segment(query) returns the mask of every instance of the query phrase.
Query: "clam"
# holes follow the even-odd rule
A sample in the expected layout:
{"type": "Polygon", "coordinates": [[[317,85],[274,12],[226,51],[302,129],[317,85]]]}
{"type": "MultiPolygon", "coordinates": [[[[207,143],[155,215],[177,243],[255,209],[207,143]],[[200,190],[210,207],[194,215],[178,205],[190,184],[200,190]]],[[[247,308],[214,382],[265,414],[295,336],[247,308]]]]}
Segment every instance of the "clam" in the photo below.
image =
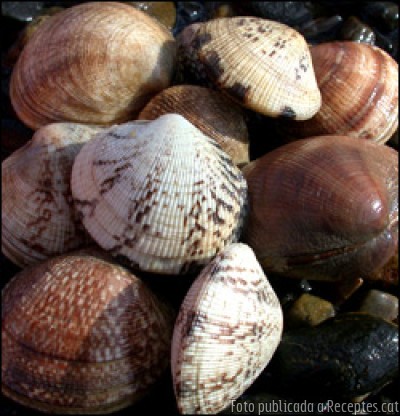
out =
{"type": "Polygon", "coordinates": [[[83,147],[74,162],[71,179],[72,194],[84,226],[96,242],[104,249],[130,266],[145,271],[169,274],[177,274],[191,271],[198,266],[205,264],[227,244],[238,240],[246,212],[247,202],[247,185],[242,173],[214,140],[206,136],[182,116],[175,114],[166,114],[153,121],[137,121],[114,126],[101,133],[83,147]]]}
{"type": "Polygon", "coordinates": [[[162,91],[157,95],[151,99],[138,116],[138,119],[153,120],[164,114],[171,113],[176,113],[183,116],[205,134],[217,141],[224,151],[230,155],[235,164],[241,166],[249,162],[249,148],[248,133],[243,111],[241,107],[231,101],[218,92],[208,88],[194,85],[176,85],[162,91]]]}
{"type": "Polygon", "coordinates": [[[2,295],[2,390],[6,396],[26,406],[49,413],[68,414],[87,414],[110,413],[127,406],[144,395],[165,370],[168,365],[173,322],[171,312],[166,305],[162,304],[140,279],[119,266],[89,255],[70,254],[53,258],[25,269],[13,277],[4,289],[2,295]]]}
{"type": "Polygon", "coordinates": [[[68,8],[47,19],[36,31],[23,50],[13,70],[10,86],[11,102],[19,118],[31,128],[36,129],[51,122],[64,121],[99,124],[109,124],[126,121],[133,118],[152,96],[168,86],[171,80],[175,62],[175,41],[169,31],[162,25],[145,13],[126,4],[114,2],[89,2],[68,8]]]}
{"type": "Polygon", "coordinates": [[[265,115],[275,117],[285,117],[301,120],[311,118],[321,107],[321,97],[315,77],[308,45],[302,35],[288,26],[277,22],[255,17],[230,17],[216,19],[203,23],[192,24],[184,29],[177,38],[178,48],[178,67],[182,77],[214,86],[247,108],[265,115]]]}
{"type": "Polygon", "coordinates": [[[14,152],[2,162],[2,251],[8,258],[21,267],[33,264],[54,255],[61,254],[85,245],[90,239],[81,224],[73,206],[70,184],[70,178],[73,162],[77,154],[85,142],[89,140],[103,128],[73,123],[54,123],[43,127],[36,131],[31,140],[22,147],[14,152]]]}
{"type": "Polygon", "coordinates": [[[236,243],[227,247],[208,264],[196,279],[186,295],[178,314],[173,332],[171,360],[171,366],[175,393],[179,411],[184,414],[214,414],[222,410],[247,389],[267,365],[279,344],[282,332],[282,311],[277,297],[251,249],[243,243],[236,243]]]}
{"type": "Polygon", "coordinates": [[[367,278],[386,263],[396,252],[398,240],[398,154],[396,150],[373,142],[358,140],[345,136],[320,136],[296,141],[282,146],[250,163],[243,170],[248,183],[250,212],[242,240],[253,248],[259,260],[266,270],[294,277],[312,279],[337,280],[347,277],[362,276],[367,278]]]}
{"type": "Polygon", "coordinates": [[[308,120],[297,122],[283,121],[281,128],[286,137],[294,139],[326,134],[343,135],[384,143],[389,140],[396,130],[398,126],[398,64],[392,57],[380,48],[368,44],[346,41],[348,42],[328,42],[311,47],[311,55],[317,80],[322,96],[322,106],[315,116],[308,120]]]}

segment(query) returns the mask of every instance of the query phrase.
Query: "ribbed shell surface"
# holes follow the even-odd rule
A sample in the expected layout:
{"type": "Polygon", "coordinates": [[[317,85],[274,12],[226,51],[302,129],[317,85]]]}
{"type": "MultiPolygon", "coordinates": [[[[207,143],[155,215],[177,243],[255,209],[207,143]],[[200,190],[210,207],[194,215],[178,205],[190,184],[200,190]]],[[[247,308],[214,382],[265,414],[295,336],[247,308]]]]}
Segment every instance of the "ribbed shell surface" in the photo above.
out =
{"type": "Polygon", "coordinates": [[[293,142],[280,147],[249,163],[243,170],[248,183],[250,212],[243,235],[244,241],[252,247],[265,270],[291,276],[311,279],[336,280],[351,276],[366,276],[384,265],[395,254],[398,243],[398,154],[396,150],[370,141],[359,140],[346,136],[319,136],[293,142]]]}
{"type": "Polygon", "coordinates": [[[73,206],[70,185],[70,178],[73,162],[77,154],[85,142],[89,141],[102,128],[71,123],[54,123],[37,130],[30,141],[24,146],[16,151],[2,162],[2,252],[15,263],[21,267],[36,263],[53,255],[61,254],[84,245],[89,239],[77,216],[73,206]]]}
{"type": "Polygon", "coordinates": [[[179,114],[167,114],[153,121],[139,121],[113,127],[99,135],[90,143],[82,148],[74,163],[71,180],[72,193],[77,207],[82,216],[83,224],[99,245],[114,255],[127,260],[129,264],[142,270],[169,274],[182,273],[190,270],[191,266],[206,263],[227,244],[239,238],[247,205],[247,186],[242,174],[229,157],[213,139],[207,137],[179,114]]]}
{"type": "Polygon", "coordinates": [[[363,43],[351,42],[329,42],[313,46],[310,50],[317,80],[322,96],[322,105],[319,111],[312,119],[295,123],[288,123],[287,131],[293,138],[297,138],[328,134],[343,135],[384,143],[389,140],[398,127],[398,64],[393,58],[380,48],[363,43]]]}
{"type": "Polygon", "coordinates": [[[257,112],[274,117],[285,117],[301,120],[311,118],[321,106],[321,95],[317,85],[308,46],[302,35],[288,26],[277,22],[255,17],[232,17],[215,19],[186,28],[180,37],[178,51],[179,60],[187,61],[188,71],[196,72],[211,80],[215,86],[241,104],[257,112]]]}
{"type": "Polygon", "coordinates": [[[145,13],[127,4],[116,2],[89,2],[67,8],[51,17],[40,26],[23,50],[13,71],[10,86],[10,95],[12,104],[19,118],[31,128],[36,129],[43,125],[58,121],[69,121],[99,124],[109,124],[131,120],[153,95],[169,85],[175,62],[175,42],[170,32],[162,25],[145,13]]]}
{"type": "Polygon", "coordinates": [[[239,166],[249,162],[249,146],[248,133],[244,113],[240,107],[231,100],[225,97],[220,93],[209,88],[193,85],[176,85],[164,90],[151,99],[139,115],[137,119],[148,120],[153,120],[164,114],[171,113],[176,113],[183,116],[206,135],[216,140],[223,150],[231,156],[234,163],[239,166]]]}
{"type": "Polygon", "coordinates": [[[111,263],[86,255],[72,254],[51,259],[22,271],[9,282],[2,294],[2,380],[4,392],[15,400],[34,408],[53,413],[84,413],[109,412],[132,402],[156,381],[167,365],[172,329],[172,318],[169,312],[140,280],[122,268],[111,263]]]}
{"type": "Polygon", "coordinates": [[[172,373],[175,393],[179,410],[184,414],[214,414],[222,410],[247,389],[269,362],[281,339],[283,320],[279,301],[255,257],[254,253],[247,245],[236,243],[227,247],[206,266],[190,288],[180,308],[173,332],[171,360],[172,373]]]}

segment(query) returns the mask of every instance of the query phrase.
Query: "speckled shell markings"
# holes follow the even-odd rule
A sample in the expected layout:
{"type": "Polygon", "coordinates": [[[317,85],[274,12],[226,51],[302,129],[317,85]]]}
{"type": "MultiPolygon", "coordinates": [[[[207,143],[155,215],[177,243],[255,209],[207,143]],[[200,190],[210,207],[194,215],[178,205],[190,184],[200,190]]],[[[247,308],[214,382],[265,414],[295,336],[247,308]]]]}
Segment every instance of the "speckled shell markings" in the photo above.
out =
{"type": "Polygon", "coordinates": [[[313,46],[310,50],[317,80],[322,96],[322,106],[316,115],[309,120],[298,122],[284,122],[281,128],[285,137],[294,139],[326,134],[345,135],[374,141],[380,143],[386,143],[398,128],[398,64],[393,58],[380,48],[363,43],[351,42],[329,42],[313,46]]]}
{"type": "Polygon", "coordinates": [[[252,250],[244,244],[236,243],[225,248],[199,275],[188,292],[183,302],[175,324],[172,341],[171,364],[175,393],[179,410],[184,414],[215,414],[227,406],[250,386],[271,359],[281,339],[283,321],[281,308],[277,297],[262,270],[252,250]]]}
{"type": "Polygon", "coordinates": [[[248,133],[243,111],[240,106],[228,99],[218,92],[204,87],[193,85],[177,85],[164,90],[151,99],[139,115],[137,119],[149,120],[153,120],[164,114],[171,113],[176,113],[183,116],[206,135],[216,140],[223,150],[231,156],[234,163],[239,166],[246,164],[249,160],[249,146],[248,133]]]}
{"type": "Polygon", "coordinates": [[[247,186],[242,174],[229,157],[213,139],[207,137],[179,114],[166,114],[153,121],[137,121],[110,128],[82,148],[74,163],[71,180],[72,193],[78,210],[81,214],[83,224],[99,245],[131,266],[146,271],[173,274],[191,271],[193,266],[205,264],[227,244],[238,240],[247,210],[247,186]]]}
{"type": "Polygon", "coordinates": [[[272,117],[285,117],[301,120],[311,118],[321,106],[321,97],[315,77],[308,45],[302,35],[293,29],[281,23],[254,17],[232,17],[216,19],[203,23],[198,23],[184,29],[177,39],[179,61],[178,66],[190,73],[198,74],[200,79],[209,79],[216,87],[247,108],[272,117]]]}
{"type": "Polygon", "coordinates": [[[366,277],[384,265],[396,253],[398,242],[398,153],[393,149],[370,141],[358,140],[345,136],[320,136],[296,141],[281,147],[248,164],[244,169],[249,191],[249,215],[243,234],[243,240],[252,247],[265,270],[299,278],[333,280],[354,276],[366,277]]]}
{"type": "Polygon", "coordinates": [[[59,121],[69,121],[98,124],[109,124],[131,120],[147,102],[151,97],[170,84],[175,63],[175,40],[167,29],[145,13],[127,4],[115,2],[89,2],[68,8],[50,18],[39,27],[22,52],[12,74],[10,88],[11,102],[19,118],[30,127],[34,129],[49,123],[59,121]]]}
{"type": "Polygon", "coordinates": [[[25,405],[45,412],[66,414],[109,413],[126,406],[141,397],[166,369],[168,363],[173,322],[171,311],[154,296],[142,281],[121,267],[88,255],[72,254],[51,259],[23,270],[10,281],[2,292],[2,388],[5,395],[25,405]]]}
{"type": "Polygon", "coordinates": [[[61,254],[86,244],[90,239],[82,226],[74,209],[70,187],[70,178],[73,161],[85,142],[89,141],[102,128],[71,123],[54,123],[37,130],[29,142],[2,162],[2,250],[5,255],[16,264],[22,267],[32,264],[54,255],[61,254]]]}

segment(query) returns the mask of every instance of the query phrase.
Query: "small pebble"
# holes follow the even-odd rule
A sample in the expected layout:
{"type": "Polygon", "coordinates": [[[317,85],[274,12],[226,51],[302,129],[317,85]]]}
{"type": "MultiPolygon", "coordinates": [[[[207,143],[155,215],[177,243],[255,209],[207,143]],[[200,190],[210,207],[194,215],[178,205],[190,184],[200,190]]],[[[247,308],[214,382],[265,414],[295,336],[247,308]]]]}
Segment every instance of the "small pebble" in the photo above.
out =
{"type": "Polygon", "coordinates": [[[343,17],[340,15],[335,15],[330,17],[320,17],[308,22],[299,28],[299,32],[303,35],[308,42],[313,43],[318,43],[330,41],[336,39],[339,31],[343,23],[343,17]]]}
{"type": "Polygon", "coordinates": [[[364,312],[381,318],[390,321],[394,321],[398,315],[398,311],[399,301],[397,297],[385,292],[373,289],[368,292],[363,301],[360,307],[360,312],[364,312]]]}
{"type": "Polygon", "coordinates": [[[364,281],[361,277],[356,277],[354,278],[346,279],[333,283],[333,303],[337,306],[341,305],[346,301],[363,285],[364,281]]]}
{"type": "Polygon", "coordinates": [[[286,313],[285,316],[285,328],[294,328],[308,326],[315,326],[332,317],[335,316],[335,309],[333,304],[319,297],[306,293],[304,293],[297,299],[286,313]]]}
{"type": "Polygon", "coordinates": [[[174,27],[176,20],[176,8],[174,2],[166,2],[162,1],[158,2],[150,1],[145,2],[127,2],[134,7],[148,14],[153,17],[168,28],[170,31],[174,27]]]}
{"type": "Polygon", "coordinates": [[[352,41],[362,43],[366,43],[374,46],[376,40],[376,36],[374,32],[371,27],[364,23],[354,16],[350,16],[344,23],[340,31],[340,35],[343,40],[352,41]]]}
{"type": "Polygon", "coordinates": [[[399,15],[399,8],[397,4],[393,2],[380,2],[376,1],[374,2],[368,2],[362,9],[361,13],[364,17],[368,19],[371,25],[374,24],[381,30],[385,32],[391,31],[398,27],[399,15]]]}
{"type": "Polygon", "coordinates": [[[18,1],[14,2],[10,1],[2,2],[2,15],[16,19],[21,21],[28,22],[32,20],[32,19],[40,14],[42,9],[44,6],[44,2],[33,2],[29,1],[25,2],[18,1]]]}

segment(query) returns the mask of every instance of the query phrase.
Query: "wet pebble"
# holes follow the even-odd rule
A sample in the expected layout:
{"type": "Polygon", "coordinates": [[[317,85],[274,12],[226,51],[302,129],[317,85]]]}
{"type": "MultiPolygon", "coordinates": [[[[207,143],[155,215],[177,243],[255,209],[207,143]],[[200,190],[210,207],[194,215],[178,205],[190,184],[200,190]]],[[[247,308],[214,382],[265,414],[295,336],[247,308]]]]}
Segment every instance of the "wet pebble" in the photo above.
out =
{"type": "Polygon", "coordinates": [[[174,37],[182,31],[184,27],[193,23],[206,21],[209,17],[209,11],[204,2],[187,2],[178,1],[176,4],[176,8],[177,18],[175,26],[173,31],[174,37]]]}
{"type": "Polygon", "coordinates": [[[335,316],[335,309],[333,304],[317,296],[306,293],[304,293],[295,301],[285,314],[284,319],[286,329],[292,328],[316,326],[326,320],[335,316]]]}
{"type": "Polygon", "coordinates": [[[397,4],[393,2],[379,2],[377,1],[373,2],[369,2],[363,7],[360,14],[372,24],[376,25],[378,28],[384,32],[389,32],[393,30],[398,27],[399,15],[399,8],[397,4]]]}
{"type": "Polygon", "coordinates": [[[269,366],[282,390],[304,397],[312,397],[338,399],[348,399],[377,390],[394,378],[398,373],[398,327],[385,320],[363,313],[344,313],[326,321],[317,327],[295,329],[284,333],[280,344],[269,366]]]}
{"type": "Polygon", "coordinates": [[[7,1],[2,3],[2,15],[13,18],[17,20],[26,22],[31,21],[34,17],[40,15],[41,11],[44,6],[44,2],[22,2],[18,1],[14,2],[7,1]]]}
{"type": "Polygon", "coordinates": [[[153,17],[168,28],[170,30],[172,30],[175,24],[176,20],[176,8],[174,2],[166,2],[162,1],[158,2],[150,1],[145,2],[127,2],[127,3],[140,10],[148,14],[153,17]]]}
{"type": "Polygon", "coordinates": [[[337,39],[341,27],[343,23],[343,17],[340,15],[334,15],[329,17],[319,17],[308,22],[299,28],[299,32],[303,35],[308,42],[313,43],[318,43],[331,41],[337,39]]]}
{"type": "Polygon", "coordinates": [[[376,36],[374,32],[371,27],[361,21],[361,20],[354,16],[349,16],[351,17],[347,18],[340,30],[340,37],[344,40],[357,42],[371,44],[369,45],[374,45],[376,40],[376,36]]]}
{"type": "Polygon", "coordinates": [[[399,301],[397,297],[393,295],[376,289],[371,289],[366,295],[360,307],[360,312],[364,312],[381,318],[390,321],[394,321],[398,315],[398,311],[399,301]]]}

